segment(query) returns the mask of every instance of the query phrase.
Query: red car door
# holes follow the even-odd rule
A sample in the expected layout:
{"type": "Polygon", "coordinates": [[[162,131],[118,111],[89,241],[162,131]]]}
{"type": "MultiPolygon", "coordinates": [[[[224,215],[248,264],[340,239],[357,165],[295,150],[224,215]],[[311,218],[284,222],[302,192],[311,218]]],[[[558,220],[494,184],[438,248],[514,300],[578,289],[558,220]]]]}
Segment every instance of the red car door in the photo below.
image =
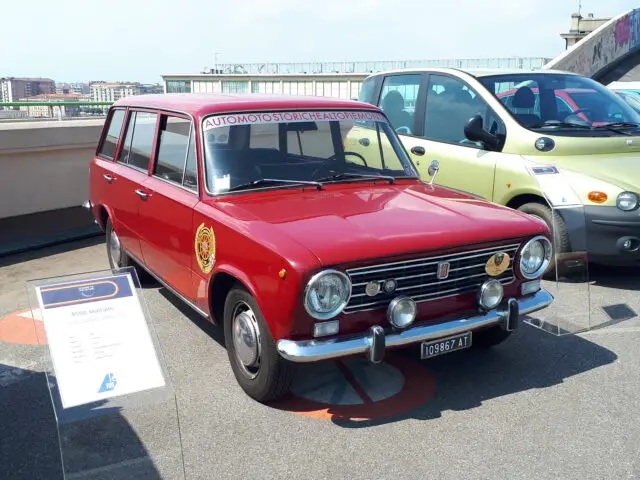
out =
{"type": "Polygon", "coordinates": [[[140,207],[145,198],[143,187],[149,178],[148,173],[155,138],[156,126],[158,117],[157,113],[138,111],[130,111],[124,141],[117,156],[117,165],[111,180],[105,179],[110,185],[111,192],[110,199],[110,204],[112,211],[112,223],[122,245],[129,254],[142,263],[146,264],[141,247],[141,227],[138,216],[140,207]]]}
{"type": "Polygon", "coordinates": [[[194,233],[192,227],[193,209],[199,201],[197,187],[197,168],[194,133],[191,119],[173,114],[169,115],[162,114],[160,118],[155,159],[151,176],[144,186],[144,191],[147,196],[145,201],[141,203],[139,213],[139,227],[142,235],[141,246],[146,265],[163,281],[185,298],[191,301],[195,299],[192,278],[192,259],[194,255],[194,233]]]}

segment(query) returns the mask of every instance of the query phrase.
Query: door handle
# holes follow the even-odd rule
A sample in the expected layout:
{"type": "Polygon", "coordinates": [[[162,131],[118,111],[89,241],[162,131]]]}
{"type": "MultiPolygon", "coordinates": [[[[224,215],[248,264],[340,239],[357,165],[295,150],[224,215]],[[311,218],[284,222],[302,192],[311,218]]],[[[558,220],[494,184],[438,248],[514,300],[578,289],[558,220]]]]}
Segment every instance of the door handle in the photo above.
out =
{"type": "Polygon", "coordinates": [[[139,189],[136,189],[135,192],[141,199],[145,200],[151,195],[139,189]]]}
{"type": "Polygon", "coordinates": [[[107,174],[103,174],[104,179],[109,183],[111,184],[112,183],[114,179],[111,175],[107,174]]]}

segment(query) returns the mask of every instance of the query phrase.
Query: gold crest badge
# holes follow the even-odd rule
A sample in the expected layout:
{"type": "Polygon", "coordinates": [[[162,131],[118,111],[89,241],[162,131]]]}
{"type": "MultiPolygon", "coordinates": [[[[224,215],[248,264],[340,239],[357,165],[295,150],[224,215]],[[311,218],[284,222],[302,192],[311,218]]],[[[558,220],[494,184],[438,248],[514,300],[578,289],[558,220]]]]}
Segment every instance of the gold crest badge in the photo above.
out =
{"type": "Polygon", "coordinates": [[[487,274],[493,277],[499,276],[503,273],[509,268],[510,262],[510,256],[506,253],[500,252],[495,254],[487,261],[485,269],[487,274]]]}
{"type": "Polygon", "coordinates": [[[195,252],[198,263],[202,271],[206,274],[210,272],[214,266],[216,250],[215,245],[215,236],[211,227],[205,227],[204,222],[197,228],[195,239],[195,252]]]}

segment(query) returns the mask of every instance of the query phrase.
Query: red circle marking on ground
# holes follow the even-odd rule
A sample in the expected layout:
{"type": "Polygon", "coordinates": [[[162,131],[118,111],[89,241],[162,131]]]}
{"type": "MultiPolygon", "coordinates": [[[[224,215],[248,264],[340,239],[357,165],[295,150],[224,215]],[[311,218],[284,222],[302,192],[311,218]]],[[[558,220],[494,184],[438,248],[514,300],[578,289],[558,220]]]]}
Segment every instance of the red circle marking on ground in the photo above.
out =
{"type": "Polygon", "coordinates": [[[336,366],[361,400],[359,404],[332,404],[316,401],[293,394],[269,405],[274,408],[318,419],[337,419],[363,421],[402,414],[410,411],[426,403],[435,394],[435,379],[430,374],[418,361],[414,361],[397,354],[390,354],[384,361],[399,371],[404,378],[404,382],[397,393],[377,401],[372,400],[363,385],[361,385],[347,366],[341,361],[336,361],[336,366]]]}
{"type": "Polygon", "coordinates": [[[26,309],[8,315],[4,317],[0,318],[0,340],[9,343],[27,345],[46,345],[47,341],[42,321],[31,319],[31,309],[26,309]]]}

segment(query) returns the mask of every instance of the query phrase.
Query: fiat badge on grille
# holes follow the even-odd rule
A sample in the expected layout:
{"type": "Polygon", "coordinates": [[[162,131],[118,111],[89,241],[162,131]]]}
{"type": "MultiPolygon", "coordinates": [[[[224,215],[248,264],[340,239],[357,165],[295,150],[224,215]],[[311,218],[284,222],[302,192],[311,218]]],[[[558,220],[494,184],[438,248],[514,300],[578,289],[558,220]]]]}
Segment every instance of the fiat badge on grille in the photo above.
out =
{"type": "Polygon", "coordinates": [[[450,263],[446,262],[442,262],[438,264],[437,271],[437,278],[441,280],[448,278],[449,274],[450,267],[450,263]]]}

